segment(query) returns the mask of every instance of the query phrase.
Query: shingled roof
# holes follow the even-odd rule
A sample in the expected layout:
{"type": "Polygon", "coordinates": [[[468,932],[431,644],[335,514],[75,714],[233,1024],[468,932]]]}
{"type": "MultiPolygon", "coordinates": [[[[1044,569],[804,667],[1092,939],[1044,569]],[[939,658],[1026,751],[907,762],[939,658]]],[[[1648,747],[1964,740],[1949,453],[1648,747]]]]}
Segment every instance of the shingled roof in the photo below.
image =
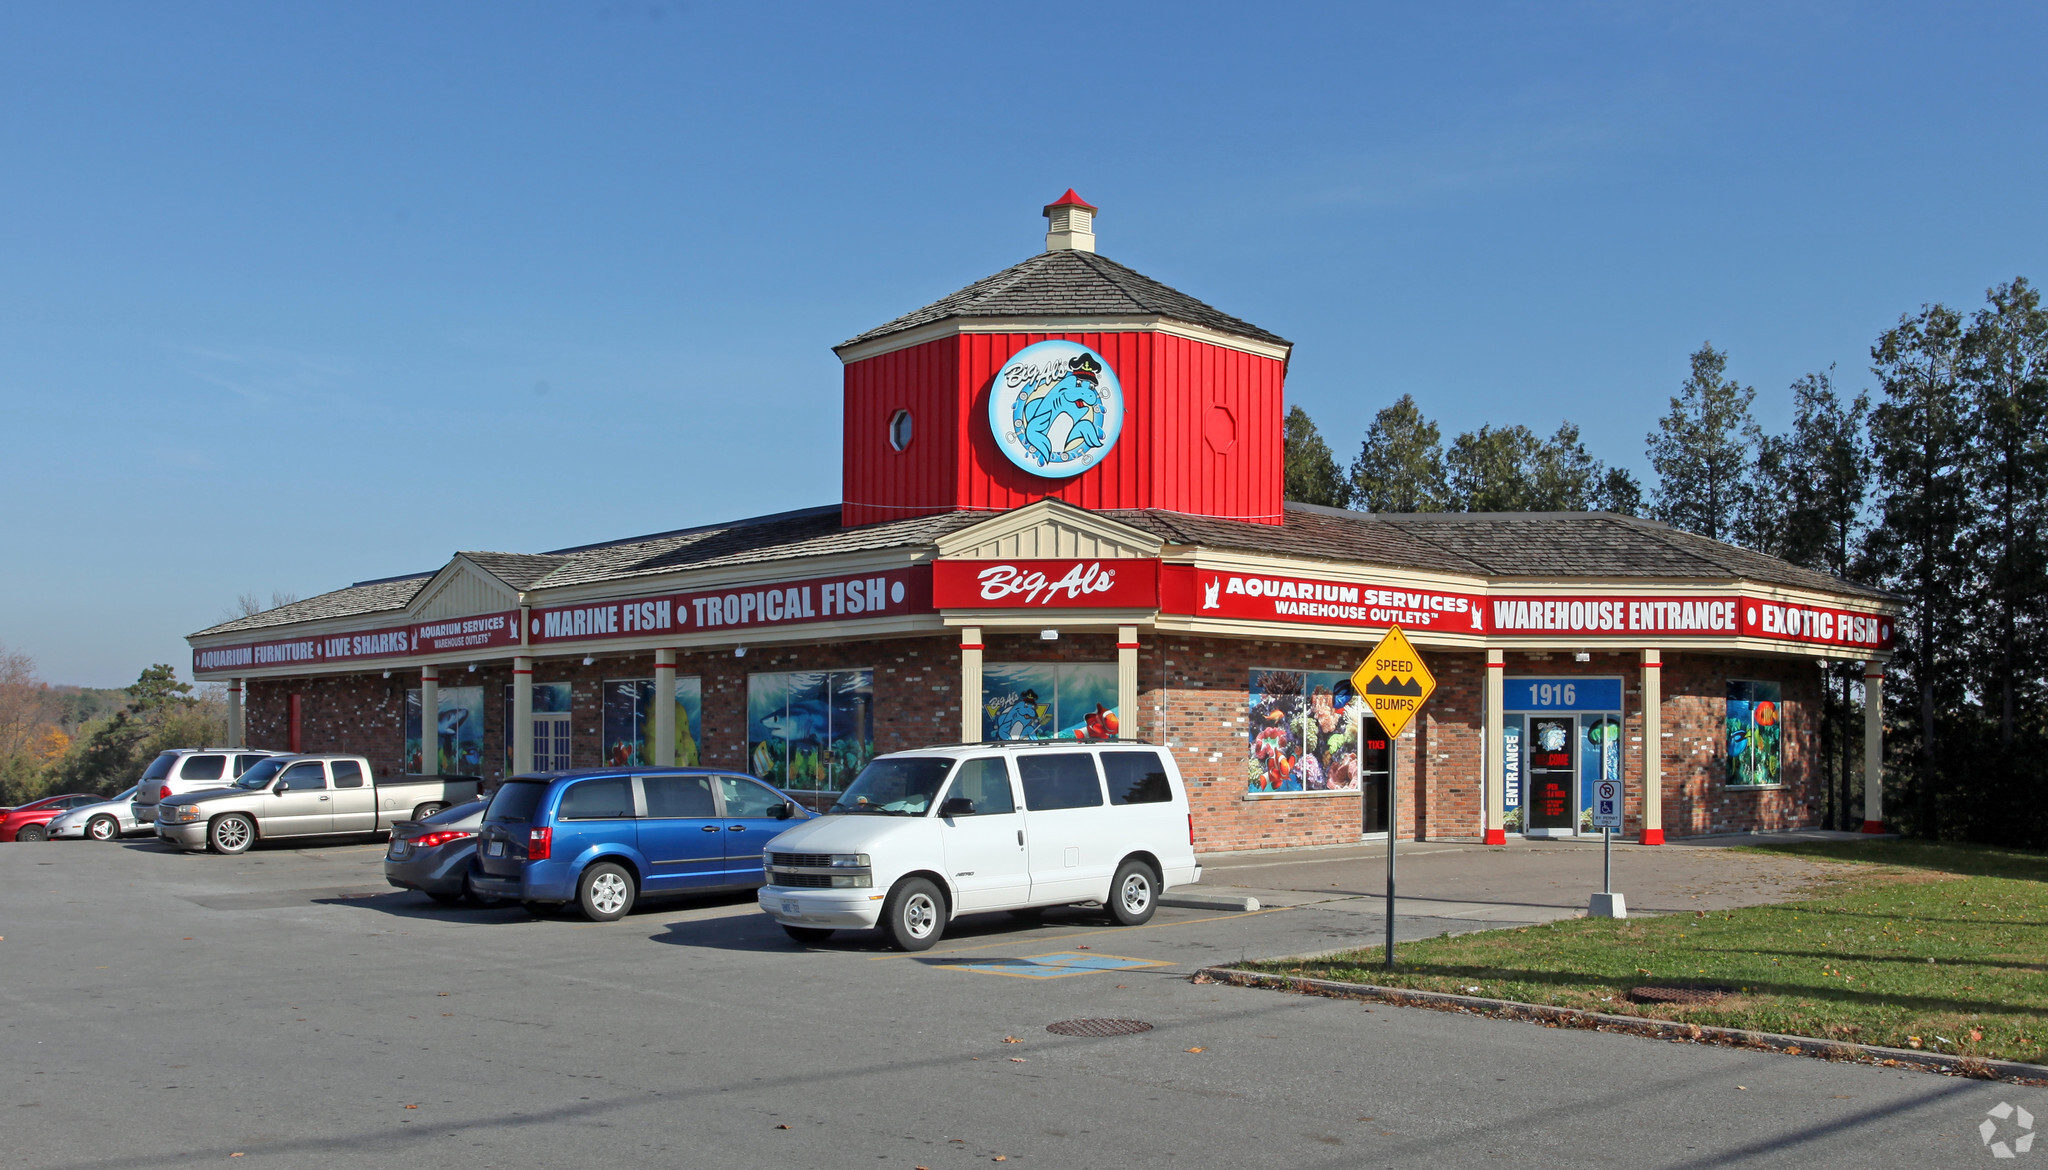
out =
{"type": "MultiPolygon", "coordinates": [[[[1269,554],[1355,566],[1383,566],[1511,581],[1627,578],[1739,580],[1883,600],[1894,595],[1650,521],[1608,513],[1370,514],[1289,502],[1283,525],[1267,525],[1157,510],[1106,510],[1098,514],[1178,545],[1269,554]]],[[[462,553],[522,591],[614,581],[679,571],[897,548],[929,549],[940,537],[990,519],[989,513],[951,512],[846,529],[833,505],[539,554],[462,553]]],[[[216,635],[405,609],[434,573],[362,583],[198,631],[216,635]]]]}
{"type": "Polygon", "coordinates": [[[1048,251],[969,285],[922,308],[847,340],[837,350],[941,320],[959,317],[1155,316],[1278,345],[1291,345],[1286,340],[1096,253],[1072,249],[1048,251]]]}

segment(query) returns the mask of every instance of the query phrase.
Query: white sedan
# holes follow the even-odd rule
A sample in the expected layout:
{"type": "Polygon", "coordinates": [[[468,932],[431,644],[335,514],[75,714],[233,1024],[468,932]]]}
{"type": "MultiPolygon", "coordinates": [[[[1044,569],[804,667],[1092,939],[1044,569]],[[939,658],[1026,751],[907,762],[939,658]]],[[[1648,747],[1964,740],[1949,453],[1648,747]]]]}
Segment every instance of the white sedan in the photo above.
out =
{"type": "Polygon", "coordinates": [[[64,839],[114,840],[124,835],[150,830],[150,826],[137,819],[132,801],[136,788],[132,787],[109,800],[80,807],[60,815],[48,823],[48,835],[51,840],[64,839]]]}

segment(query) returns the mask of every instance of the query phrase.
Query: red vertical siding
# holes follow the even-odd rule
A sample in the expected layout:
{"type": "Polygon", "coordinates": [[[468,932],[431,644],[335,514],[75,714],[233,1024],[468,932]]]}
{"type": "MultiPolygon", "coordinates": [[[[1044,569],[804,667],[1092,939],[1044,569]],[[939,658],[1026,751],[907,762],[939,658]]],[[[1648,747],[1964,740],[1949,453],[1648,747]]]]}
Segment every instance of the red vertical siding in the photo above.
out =
{"type": "Polygon", "coordinates": [[[962,334],[848,364],[845,374],[844,522],[852,525],[960,509],[1004,511],[1050,497],[1087,509],[1156,508],[1280,524],[1283,490],[1280,452],[1284,362],[1156,332],[1076,333],[962,334]],[[1126,395],[1126,414],[1119,442],[1095,468],[1069,479],[1040,478],[1015,466],[998,449],[987,425],[991,381],[1006,360],[1030,344],[1049,339],[1073,340],[1099,351],[1116,372],[1126,395]],[[1235,422],[1235,441],[1227,452],[1213,451],[1206,437],[1210,410],[1227,407],[1235,422]],[[897,409],[911,409],[916,433],[910,449],[896,453],[887,442],[887,423],[897,409]]]}

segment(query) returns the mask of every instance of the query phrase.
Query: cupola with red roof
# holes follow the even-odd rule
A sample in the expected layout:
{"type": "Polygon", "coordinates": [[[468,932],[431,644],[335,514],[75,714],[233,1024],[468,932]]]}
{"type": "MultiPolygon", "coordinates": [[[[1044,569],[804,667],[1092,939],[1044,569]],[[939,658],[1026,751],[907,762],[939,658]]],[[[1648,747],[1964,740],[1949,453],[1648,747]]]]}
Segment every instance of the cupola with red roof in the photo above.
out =
{"type": "Polygon", "coordinates": [[[1092,509],[1159,509],[1275,524],[1283,517],[1283,384],[1292,343],[1096,253],[1095,208],[1071,189],[1042,209],[1048,224],[1044,252],[836,346],[844,366],[843,522],[849,526],[952,511],[1006,511],[1048,498],[1092,509]]]}

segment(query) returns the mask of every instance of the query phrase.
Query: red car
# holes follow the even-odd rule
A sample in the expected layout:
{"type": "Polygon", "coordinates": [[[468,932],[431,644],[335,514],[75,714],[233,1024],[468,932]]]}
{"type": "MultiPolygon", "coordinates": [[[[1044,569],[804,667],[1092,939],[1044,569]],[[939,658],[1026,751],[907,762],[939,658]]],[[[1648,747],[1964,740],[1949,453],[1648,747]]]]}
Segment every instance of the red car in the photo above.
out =
{"type": "Polygon", "coordinates": [[[10,809],[0,819],[0,842],[28,841],[44,841],[48,839],[47,824],[60,814],[84,805],[103,801],[105,797],[89,794],[65,794],[49,797],[10,809]]]}

